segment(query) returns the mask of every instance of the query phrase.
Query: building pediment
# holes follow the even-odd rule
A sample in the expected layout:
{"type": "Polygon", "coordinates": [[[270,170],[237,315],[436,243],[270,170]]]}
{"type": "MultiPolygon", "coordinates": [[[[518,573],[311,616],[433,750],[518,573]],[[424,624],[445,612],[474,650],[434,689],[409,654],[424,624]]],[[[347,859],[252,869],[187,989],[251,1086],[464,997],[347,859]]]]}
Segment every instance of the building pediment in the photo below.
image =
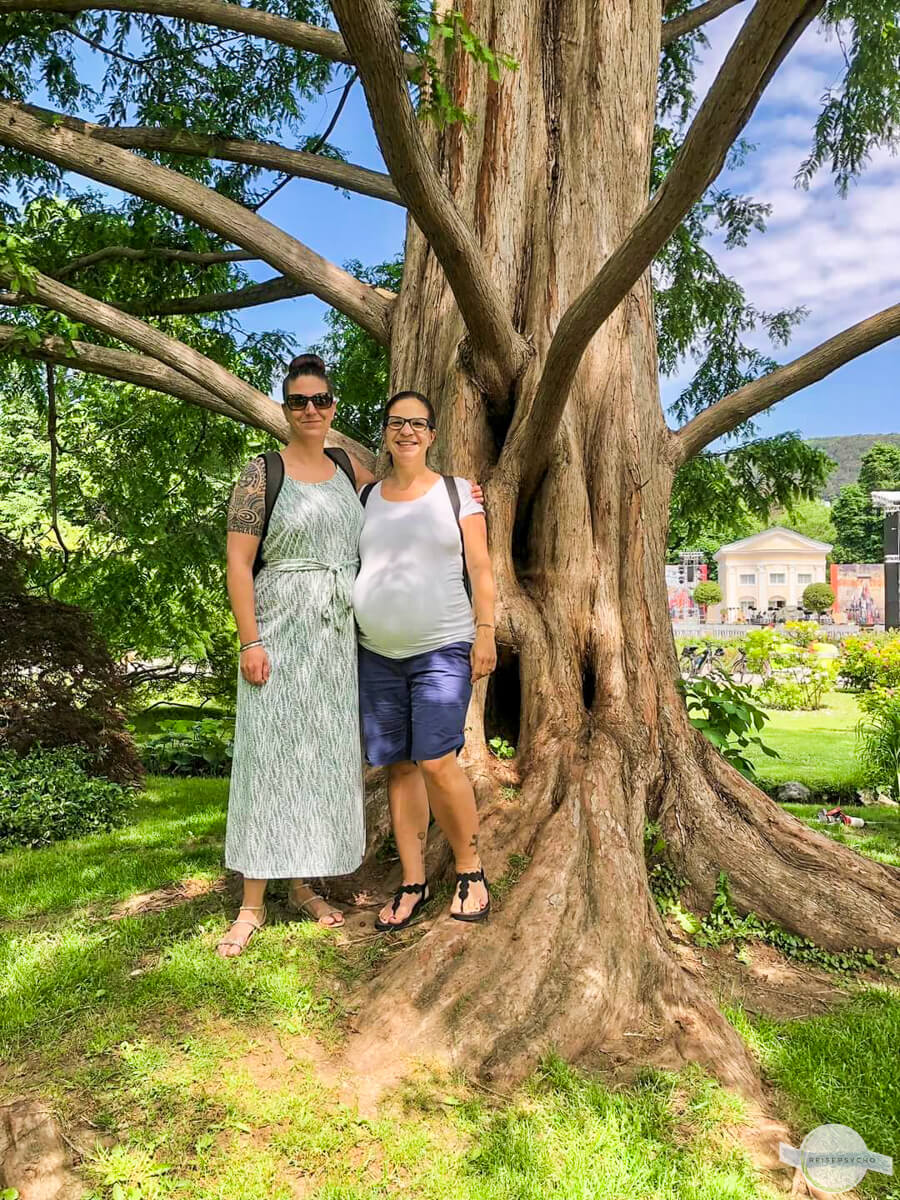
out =
{"type": "Polygon", "coordinates": [[[802,551],[824,555],[832,549],[831,544],[817,541],[795,531],[780,527],[773,527],[757,534],[720,547],[713,557],[718,561],[724,555],[749,553],[766,554],[773,552],[797,552],[802,551]]]}

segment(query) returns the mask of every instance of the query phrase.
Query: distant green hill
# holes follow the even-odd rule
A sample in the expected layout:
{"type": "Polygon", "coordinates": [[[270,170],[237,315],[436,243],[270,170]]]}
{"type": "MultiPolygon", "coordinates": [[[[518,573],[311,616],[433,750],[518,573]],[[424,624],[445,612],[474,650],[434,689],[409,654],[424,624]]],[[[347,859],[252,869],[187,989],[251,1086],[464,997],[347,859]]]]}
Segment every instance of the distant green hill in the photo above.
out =
{"type": "Polygon", "coordinates": [[[874,435],[857,435],[806,439],[808,443],[823,450],[838,464],[830,476],[822,493],[824,499],[833,500],[842,486],[856,481],[863,455],[876,443],[891,443],[900,444],[900,432],[874,435]]]}

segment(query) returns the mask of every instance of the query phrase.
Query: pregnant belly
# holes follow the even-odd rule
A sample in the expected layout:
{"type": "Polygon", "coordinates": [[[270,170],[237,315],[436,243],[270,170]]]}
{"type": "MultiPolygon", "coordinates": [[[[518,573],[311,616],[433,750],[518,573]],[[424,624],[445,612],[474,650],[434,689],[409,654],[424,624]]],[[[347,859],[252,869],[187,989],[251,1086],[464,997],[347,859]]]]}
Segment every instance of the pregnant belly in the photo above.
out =
{"type": "Polygon", "coordinates": [[[440,617],[434,606],[433,595],[430,600],[424,589],[415,581],[397,572],[377,579],[367,578],[361,574],[357,579],[353,593],[353,604],[357,622],[365,640],[384,645],[399,645],[415,642],[433,632],[440,617]]]}

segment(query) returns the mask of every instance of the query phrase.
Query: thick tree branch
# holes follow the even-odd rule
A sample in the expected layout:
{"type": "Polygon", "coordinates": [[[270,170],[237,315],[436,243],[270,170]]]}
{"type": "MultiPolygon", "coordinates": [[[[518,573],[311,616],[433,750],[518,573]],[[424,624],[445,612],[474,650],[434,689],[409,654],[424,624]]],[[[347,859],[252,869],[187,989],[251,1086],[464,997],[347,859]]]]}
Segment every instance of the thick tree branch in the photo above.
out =
{"type": "Polygon", "coordinates": [[[120,148],[98,143],[87,135],[60,125],[48,125],[20,105],[0,100],[0,143],[20,149],[73,171],[167,207],[255,254],[288,277],[356,321],[384,345],[389,340],[391,301],[266,220],[233,201],[191,179],[120,148]]]}
{"type": "Polygon", "coordinates": [[[744,0],[706,0],[706,2],[676,17],[663,21],[661,41],[662,46],[666,46],[672,41],[698,28],[733,8],[744,0]]]}
{"type": "Polygon", "coordinates": [[[900,335],[900,303],[886,309],[852,326],[824,342],[792,362],[744,386],[702,411],[673,435],[677,464],[682,463],[697,454],[711,442],[772,405],[823,378],[853,359],[900,335]]]}
{"type": "Polygon", "coordinates": [[[227,312],[305,295],[308,291],[282,276],[270,280],[231,291],[176,298],[168,300],[122,303],[118,306],[122,311],[137,315],[179,315],[227,312]]]}
{"type": "Polygon", "coordinates": [[[256,428],[262,428],[285,441],[286,426],[277,405],[271,405],[271,414],[264,424],[247,416],[181,373],[150,357],[79,341],[47,335],[36,348],[21,338],[22,329],[14,325],[0,325],[0,353],[11,353],[28,359],[46,362],[114,380],[133,384],[186,401],[256,428]]]}
{"type": "Polygon", "coordinates": [[[139,249],[121,246],[109,246],[73,260],[56,272],[56,278],[61,279],[103,261],[116,258],[137,261],[160,258],[197,265],[208,266],[231,262],[240,262],[253,261],[258,257],[254,254],[246,251],[197,252],[178,249],[158,248],[149,248],[139,249]]]}
{"type": "MultiPolygon", "coordinates": [[[[0,353],[13,353],[24,358],[51,363],[82,372],[136,385],[158,393],[166,394],[271,434],[283,443],[287,440],[288,428],[279,406],[271,403],[263,413],[252,417],[228,404],[215,394],[180,372],[149,356],[51,336],[43,338],[39,346],[33,347],[22,339],[20,328],[14,325],[0,325],[0,353]]],[[[374,466],[374,456],[366,447],[335,429],[328,436],[328,444],[343,447],[370,471],[374,466]]]]}
{"type": "Polygon", "coordinates": [[[400,205],[402,200],[389,175],[322,156],[314,152],[293,150],[276,144],[242,139],[218,138],[185,130],[137,126],[133,127],[109,127],[85,121],[33,105],[22,105],[24,109],[43,121],[69,129],[101,142],[127,149],[184,154],[241,163],[274,171],[294,177],[307,178],[400,205]]]}
{"type": "Polygon", "coordinates": [[[384,159],[401,196],[443,268],[467,328],[475,377],[489,397],[505,397],[528,358],[528,346],[516,329],[470,225],[464,220],[426,147],[406,83],[396,12],[388,0],[369,0],[363,5],[354,0],[333,0],[332,9],[360,75],[384,159]]]}
{"type": "Polygon", "coordinates": [[[548,462],[577,367],[592,337],[633,287],[693,205],[720,172],[729,149],[751,115],[762,92],[781,62],[823,6],[824,0],[757,0],[697,113],[670,171],[626,238],[560,320],[547,354],[533,405],[518,410],[500,462],[520,478],[524,500],[532,494],[548,462]]]}
{"type": "MultiPolygon", "coordinates": [[[[135,317],[40,273],[34,273],[27,302],[39,304],[123,342],[156,359],[189,378],[230,406],[249,417],[262,427],[271,414],[272,402],[263,394],[208,357],[135,317]]],[[[0,283],[7,281],[0,268],[0,283]]]]}
{"type": "MultiPolygon", "coordinates": [[[[320,56],[333,61],[351,62],[346,45],[340,35],[330,30],[263,11],[217,0],[0,0],[0,13],[37,12],[78,13],[91,10],[142,13],[169,17],[235,31],[320,56]]],[[[404,55],[406,73],[414,71],[420,62],[414,55],[404,55]]]]}

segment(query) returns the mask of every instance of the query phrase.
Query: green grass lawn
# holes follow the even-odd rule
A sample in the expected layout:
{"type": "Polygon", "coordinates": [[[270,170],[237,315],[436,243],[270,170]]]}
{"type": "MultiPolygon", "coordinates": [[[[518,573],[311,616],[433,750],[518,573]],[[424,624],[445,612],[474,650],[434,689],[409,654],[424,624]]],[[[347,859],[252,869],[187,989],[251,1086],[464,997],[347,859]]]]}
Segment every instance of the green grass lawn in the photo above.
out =
{"type": "Polygon", "coordinates": [[[848,790],[863,787],[863,778],[855,753],[855,731],[860,712],[854,694],[832,690],[826,695],[826,707],[813,712],[767,710],[770,719],[762,731],[763,740],[781,755],[779,759],[771,759],[755,748],[747,753],[764,784],[775,785],[790,780],[797,780],[814,789],[848,790]]]}
{"type": "MultiPolygon", "coordinates": [[[[776,1194],[753,1168],[731,1134],[744,1114],[741,1103],[694,1068],[671,1074],[648,1072],[630,1087],[612,1090],[552,1057],[506,1101],[460,1076],[438,1077],[423,1071],[370,1118],[339,1099],[338,1088],[313,1065],[340,1045],[352,986],[391,950],[384,940],[340,946],[331,933],[309,923],[275,918],[238,960],[222,961],[213,952],[234,905],[220,884],[227,780],[151,780],[130,825],[109,834],[0,856],[0,1101],[25,1093],[45,1098],[66,1121],[110,1131],[116,1143],[91,1153],[83,1167],[95,1200],[296,1200],[393,1200],[402,1196],[431,1200],[541,1200],[545,1197],[668,1200],[771,1200],[776,1194]],[[162,910],[119,916],[123,901],[191,880],[189,898],[162,910]],[[321,1048],[310,1058],[310,1037],[321,1048]]],[[[849,983],[845,1013],[801,1022],[752,1021],[741,1011],[730,1014],[759,1056],[800,1136],[814,1124],[836,1120],[861,1130],[871,1148],[896,1155],[900,1090],[896,1061],[900,995],[887,987],[860,991],[849,983]]],[[[884,1200],[900,1200],[887,1178],[869,1176],[861,1191],[884,1200]]],[[[884,820],[882,853],[900,860],[899,823],[884,820]]]]}

